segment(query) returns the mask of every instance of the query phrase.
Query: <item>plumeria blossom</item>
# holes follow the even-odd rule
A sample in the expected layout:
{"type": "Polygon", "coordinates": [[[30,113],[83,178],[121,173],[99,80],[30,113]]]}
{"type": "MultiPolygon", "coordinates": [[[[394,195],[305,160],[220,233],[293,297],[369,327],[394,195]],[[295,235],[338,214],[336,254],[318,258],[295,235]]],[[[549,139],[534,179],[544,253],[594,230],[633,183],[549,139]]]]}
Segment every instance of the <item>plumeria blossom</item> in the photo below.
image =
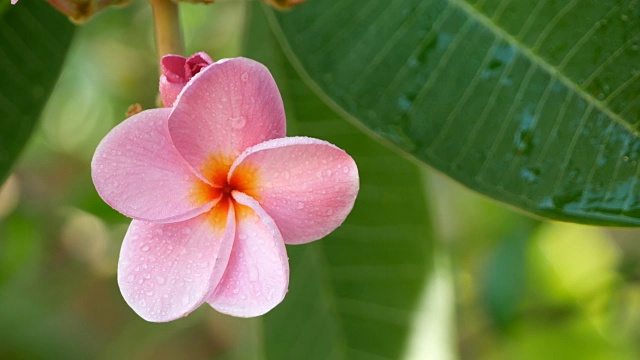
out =
{"type": "Polygon", "coordinates": [[[164,58],[163,71],[167,81],[175,84],[187,80],[174,102],[170,100],[175,89],[161,86],[162,95],[172,107],[147,110],[130,117],[112,130],[99,144],[92,162],[92,177],[99,195],[112,207],[133,219],[122,245],[118,268],[118,282],[125,300],[140,316],[149,321],[168,321],[185,316],[205,302],[221,312],[242,317],[258,316],[267,312],[283,300],[288,286],[289,270],[285,244],[302,244],[322,238],[340,225],[352,209],[359,187],[358,171],[355,162],[346,152],[328,142],[306,137],[285,137],[285,115],[281,96],[269,71],[260,63],[244,58],[226,59],[204,65],[210,59],[200,54],[197,61],[164,58]],[[187,65],[183,73],[177,64],[187,65]],[[168,72],[178,75],[175,82],[168,72]]]}

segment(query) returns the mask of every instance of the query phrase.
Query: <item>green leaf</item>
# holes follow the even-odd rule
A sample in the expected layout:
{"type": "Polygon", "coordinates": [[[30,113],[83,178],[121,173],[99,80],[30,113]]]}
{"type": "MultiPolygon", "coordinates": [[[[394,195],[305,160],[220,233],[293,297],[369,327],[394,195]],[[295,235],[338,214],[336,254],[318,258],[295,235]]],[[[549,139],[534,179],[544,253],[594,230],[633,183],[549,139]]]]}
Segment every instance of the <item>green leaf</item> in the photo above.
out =
{"type": "Polygon", "coordinates": [[[338,111],[360,122],[386,140],[474,190],[532,213],[557,219],[596,224],[640,225],[640,140],[638,134],[640,117],[640,2],[610,0],[566,1],[530,0],[369,0],[343,0],[339,1],[309,1],[287,13],[270,12],[270,17],[293,61],[323,97],[338,111]]]}
{"type": "Polygon", "coordinates": [[[4,181],[17,157],[31,134],[58,76],[71,41],[74,27],[64,16],[60,14],[44,1],[22,1],[13,6],[0,6],[0,89],[0,184],[4,181]]]}
{"type": "Polygon", "coordinates": [[[247,55],[264,63],[270,68],[283,95],[287,113],[288,135],[305,135],[327,140],[346,150],[355,160],[359,169],[361,188],[354,208],[344,224],[325,239],[306,245],[288,247],[291,269],[289,292],[283,303],[263,318],[265,358],[271,359],[400,358],[405,349],[422,293],[433,267],[433,238],[422,173],[418,166],[366,136],[332,111],[312,93],[285,59],[268,27],[259,4],[254,1],[246,36],[247,55]]]}

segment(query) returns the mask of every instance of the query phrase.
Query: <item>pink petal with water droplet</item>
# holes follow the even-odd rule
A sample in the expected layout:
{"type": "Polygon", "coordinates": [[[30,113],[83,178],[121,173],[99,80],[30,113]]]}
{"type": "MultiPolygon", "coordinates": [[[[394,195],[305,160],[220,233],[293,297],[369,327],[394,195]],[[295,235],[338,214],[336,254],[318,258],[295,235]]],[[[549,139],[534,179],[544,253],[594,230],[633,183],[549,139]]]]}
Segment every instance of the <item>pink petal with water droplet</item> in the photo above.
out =
{"type": "Polygon", "coordinates": [[[214,293],[206,300],[212,307],[223,313],[241,317],[250,317],[262,315],[273,308],[282,301],[287,291],[289,275],[288,259],[282,238],[274,222],[259,205],[256,201],[243,193],[233,192],[233,197],[236,201],[236,235],[231,256],[225,273],[214,293]]]}
{"type": "Polygon", "coordinates": [[[258,62],[244,58],[223,59],[204,69],[187,84],[176,100],[169,122],[169,130],[174,143],[179,152],[193,168],[202,171],[208,161],[214,156],[236,157],[245,149],[266,140],[283,137],[286,129],[284,107],[276,83],[266,67],[258,62]]]}
{"type": "Polygon", "coordinates": [[[159,222],[174,222],[192,218],[212,207],[213,202],[204,203],[192,193],[196,184],[202,183],[174,148],[168,133],[167,124],[170,109],[155,109],[141,112],[129,118],[114,128],[98,145],[91,164],[92,178],[97,191],[104,201],[120,212],[134,219],[159,222]]]}
{"type": "Polygon", "coordinates": [[[325,141],[304,137],[289,137],[267,141],[248,149],[233,163],[230,173],[229,180],[236,171],[241,173],[244,166],[255,171],[256,183],[255,188],[243,190],[258,200],[261,206],[274,220],[287,244],[302,244],[322,238],[340,226],[353,207],[359,188],[359,178],[357,166],[352,158],[343,150],[325,141]]]}
{"type": "Polygon", "coordinates": [[[173,106],[177,97],[181,91],[184,87],[185,83],[175,83],[168,81],[165,75],[161,75],[159,85],[159,92],[161,96],[163,106],[169,108],[173,106]]]}
{"type": "Polygon", "coordinates": [[[201,305],[212,292],[220,281],[228,262],[233,243],[235,219],[233,206],[224,206],[224,216],[213,217],[211,213],[203,214],[191,220],[172,224],[157,224],[133,220],[122,245],[118,267],[118,283],[124,299],[136,313],[147,321],[160,322],[170,321],[187,315],[201,305]]]}

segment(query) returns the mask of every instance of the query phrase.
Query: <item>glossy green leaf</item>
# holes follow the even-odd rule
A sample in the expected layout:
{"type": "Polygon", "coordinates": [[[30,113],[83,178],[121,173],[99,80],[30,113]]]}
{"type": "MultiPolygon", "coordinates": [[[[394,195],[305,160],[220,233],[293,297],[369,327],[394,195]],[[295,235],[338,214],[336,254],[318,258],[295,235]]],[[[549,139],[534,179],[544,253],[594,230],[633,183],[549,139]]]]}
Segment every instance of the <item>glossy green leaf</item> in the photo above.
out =
{"type": "Polygon", "coordinates": [[[4,181],[17,157],[31,134],[58,76],[71,40],[74,26],[61,14],[44,1],[22,1],[12,7],[5,0],[0,8],[0,160],[0,184],[4,181]]]}
{"type": "Polygon", "coordinates": [[[337,1],[309,1],[287,13],[270,13],[272,22],[297,67],[334,108],[355,119],[408,153],[473,189],[499,200],[533,213],[557,219],[588,223],[640,226],[640,140],[638,133],[640,117],[640,4],[636,1],[606,0],[403,0],[337,1]]]}
{"type": "Polygon", "coordinates": [[[361,181],[361,189],[353,211],[342,226],[326,238],[308,245],[288,246],[291,268],[289,292],[283,303],[264,317],[264,352],[267,359],[305,359],[380,358],[399,359],[405,348],[421,295],[433,266],[433,235],[424,190],[424,179],[418,166],[366,136],[331,110],[310,91],[285,59],[268,27],[259,3],[254,3],[247,31],[246,54],[264,63],[270,68],[283,95],[287,113],[288,135],[305,135],[327,140],[346,150],[357,162],[361,181]]]}

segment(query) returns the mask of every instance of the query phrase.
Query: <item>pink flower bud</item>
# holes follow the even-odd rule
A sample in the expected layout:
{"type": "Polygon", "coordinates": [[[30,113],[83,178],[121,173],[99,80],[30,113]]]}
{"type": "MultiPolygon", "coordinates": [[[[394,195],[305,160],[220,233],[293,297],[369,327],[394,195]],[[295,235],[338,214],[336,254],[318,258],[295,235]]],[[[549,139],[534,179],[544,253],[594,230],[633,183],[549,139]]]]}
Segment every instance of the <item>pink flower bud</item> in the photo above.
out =
{"type": "Polygon", "coordinates": [[[162,74],[160,77],[160,82],[159,89],[163,103],[165,107],[172,107],[178,95],[187,83],[197,74],[203,69],[213,63],[212,59],[204,52],[199,52],[187,58],[177,55],[167,55],[162,58],[161,63],[161,68],[162,74]]]}

